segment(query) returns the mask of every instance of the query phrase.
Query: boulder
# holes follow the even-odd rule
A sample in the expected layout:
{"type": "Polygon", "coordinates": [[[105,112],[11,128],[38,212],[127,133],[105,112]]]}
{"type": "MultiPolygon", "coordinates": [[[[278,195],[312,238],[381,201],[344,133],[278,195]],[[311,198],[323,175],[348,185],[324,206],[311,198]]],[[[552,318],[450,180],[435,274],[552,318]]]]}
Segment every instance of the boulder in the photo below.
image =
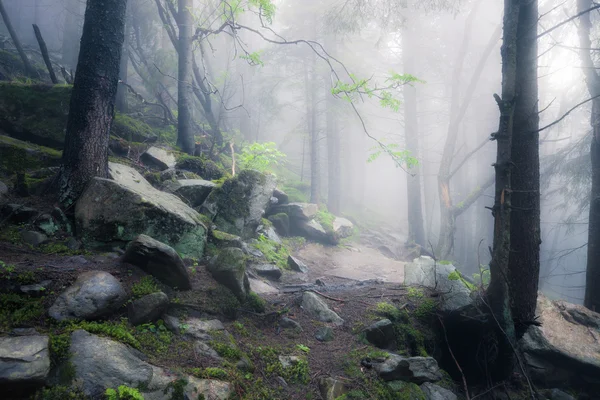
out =
{"type": "Polygon", "coordinates": [[[345,322],[340,316],[333,311],[329,309],[326,303],[318,297],[315,293],[306,291],[302,297],[302,307],[309,315],[318,320],[324,322],[329,322],[333,323],[337,325],[341,325],[345,322]]]}
{"type": "Polygon", "coordinates": [[[203,204],[201,209],[202,213],[210,217],[220,230],[246,238],[251,237],[255,232],[260,223],[271,196],[275,187],[275,179],[273,175],[266,175],[254,170],[243,170],[238,175],[225,181],[222,186],[214,189],[203,204]]]}
{"type": "Polygon", "coordinates": [[[188,384],[185,389],[186,397],[190,399],[197,399],[204,398],[208,400],[225,400],[229,399],[234,389],[232,383],[215,380],[199,379],[191,376],[187,378],[188,384]],[[200,395],[204,395],[201,398],[200,395]]]}
{"type": "Polygon", "coordinates": [[[89,246],[111,248],[115,245],[131,241],[140,234],[145,234],[171,246],[179,253],[187,257],[202,258],[206,238],[206,228],[202,222],[198,213],[186,205],[176,196],[156,190],[135,169],[119,164],[109,163],[109,171],[113,180],[98,178],[92,180],[76,204],[75,211],[76,226],[83,243],[89,246]]]}
{"type": "Polygon", "coordinates": [[[420,386],[427,400],[457,400],[457,396],[453,392],[438,385],[428,382],[426,382],[420,386]]]}
{"type": "Polygon", "coordinates": [[[170,168],[174,168],[176,164],[176,160],[175,156],[171,153],[164,149],[152,146],[145,151],[140,157],[140,159],[145,165],[156,168],[162,171],[170,168]]]}
{"type": "Polygon", "coordinates": [[[7,221],[14,224],[20,224],[28,222],[39,214],[38,211],[32,208],[17,204],[5,204],[0,210],[0,219],[7,221]]]}
{"type": "Polygon", "coordinates": [[[189,318],[185,320],[180,320],[179,318],[169,315],[164,315],[163,318],[168,329],[177,334],[182,333],[189,337],[203,341],[210,341],[212,338],[209,333],[215,331],[223,331],[226,329],[220,320],[201,320],[197,318],[189,318]]]}
{"type": "Polygon", "coordinates": [[[137,237],[132,241],[127,246],[123,261],[137,266],[167,285],[183,290],[191,289],[191,281],[186,267],[182,259],[173,248],[150,237],[142,234],[137,237]]]}
{"type": "Polygon", "coordinates": [[[250,290],[255,293],[258,294],[267,294],[278,293],[279,291],[277,288],[268,283],[264,281],[259,279],[249,278],[250,290]]]}
{"type": "Polygon", "coordinates": [[[49,340],[48,336],[33,335],[31,336],[5,337],[0,337],[0,383],[5,391],[7,388],[17,390],[44,385],[50,372],[49,340]]]}
{"type": "Polygon", "coordinates": [[[252,270],[257,274],[264,277],[275,280],[279,280],[282,275],[281,269],[275,265],[269,264],[260,264],[258,265],[253,265],[252,270]]]}
{"type": "Polygon", "coordinates": [[[201,341],[197,341],[194,345],[194,353],[203,357],[211,358],[217,361],[222,361],[222,359],[214,349],[207,344],[201,341]]]}
{"type": "Polygon", "coordinates": [[[310,240],[321,243],[326,244],[335,244],[336,242],[332,235],[328,233],[318,221],[314,220],[308,221],[299,221],[295,224],[297,232],[304,237],[310,240]]]}
{"type": "Polygon", "coordinates": [[[396,398],[402,399],[421,400],[426,400],[423,390],[417,385],[413,383],[398,380],[387,382],[388,387],[396,394],[396,398]]]}
{"type": "Polygon", "coordinates": [[[354,233],[354,226],[352,222],[347,219],[340,217],[335,217],[333,224],[333,234],[337,240],[343,239],[352,236],[354,233]]]}
{"type": "Polygon", "coordinates": [[[323,399],[326,400],[335,400],[346,394],[348,391],[348,389],[342,381],[335,379],[331,377],[322,377],[319,382],[319,390],[323,399]]]}
{"type": "Polygon", "coordinates": [[[21,237],[24,243],[28,244],[34,247],[37,247],[44,243],[48,240],[47,236],[41,233],[34,231],[24,231],[21,233],[21,237]]]}
{"type": "Polygon", "coordinates": [[[224,173],[219,166],[209,159],[202,157],[197,157],[184,155],[178,159],[176,166],[177,170],[189,171],[206,180],[214,180],[222,178],[224,173]]]}
{"type": "MultiPolygon", "coordinates": [[[[9,137],[0,135],[0,174],[7,176],[19,173],[24,173],[46,167],[59,166],[61,162],[61,152],[50,148],[36,145],[9,137]]],[[[0,121],[2,116],[0,114],[0,121]]]]}
{"type": "Polygon", "coordinates": [[[71,335],[70,353],[76,379],[80,381],[84,394],[94,398],[100,398],[107,388],[116,388],[121,385],[137,388],[142,387],[144,392],[152,392],[162,390],[173,380],[165,371],[140,359],[141,354],[128,346],[119,342],[103,337],[93,335],[83,330],[76,330],[71,335]]]}
{"type": "Polygon", "coordinates": [[[208,240],[218,248],[232,247],[241,248],[243,249],[244,245],[243,241],[239,236],[233,235],[228,233],[212,229],[210,233],[208,240]]]}
{"type": "Polygon", "coordinates": [[[109,273],[102,271],[88,271],[79,275],[76,281],[59,296],[49,310],[49,316],[59,321],[63,321],[73,319],[95,319],[109,314],[120,308],[126,299],[126,293],[119,281],[109,273]]]}
{"type": "Polygon", "coordinates": [[[520,342],[520,347],[524,354],[524,359],[533,380],[547,387],[569,387],[594,393],[600,392],[600,314],[588,310],[582,306],[567,303],[563,301],[551,301],[539,292],[536,313],[542,325],[530,327],[520,342]]]}
{"type": "Polygon", "coordinates": [[[289,203],[289,197],[283,190],[276,188],[275,188],[273,192],[273,198],[274,196],[277,200],[277,204],[280,205],[284,205],[289,203]]]}
{"type": "Polygon", "coordinates": [[[291,329],[300,332],[302,331],[302,328],[300,324],[296,321],[292,319],[285,317],[284,317],[279,320],[279,326],[280,326],[285,329],[291,329]]]}
{"type": "Polygon", "coordinates": [[[201,206],[207,198],[211,192],[217,185],[213,182],[200,179],[182,179],[184,180],[168,181],[163,186],[163,190],[169,193],[173,193],[193,208],[201,206]]]}
{"type": "Polygon", "coordinates": [[[269,210],[269,214],[272,215],[283,213],[288,215],[290,219],[308,221],[314,218],[319,210],[318,204],[306,203],[289,203],[287,204],[279,204],[273,207],[269,210]]]}
{"type": "Polygon", "coordinates": [[[436,382],[442,379],[442,375],[436,360],[431,357],[405,357],[395,354],[389,354],[389,357],[382,363],[378,363],[374,364],[376,370],[381,378],[386,381],[400,380],[417,384],[422,384],[426,382],[436,382]]]}
{"type": "Polygon", "coordinates": [[[308,273],[309,269],[304,262],[295,257],[290,255],[288,258],[287,263],[290,268],[295,271],[303,273],[308,273]]]}
{"type": "Polygon", "coordinates": [[[250,292],[250,286],[246,270],[246,258],[242,250],[237,248],[223,248],[219,254],[211,259],[208,266],[208,270],[212,275],[216,281],[230,289],[242,302],[250,292]]]}
{"type": "Polygon", "coordinates": [[[169,305],[169,298],[164,292],[156,292],[144,296],[132,302],[128,306],[128,313],[130,324],[137,325],[157,321],[169,305]]]}
{"type": "Polygon", "coordinates": [[[396,342],[395,338],[396,336],[393,324],[389,319],[383,319],[369,326],[365,330],[366,339],[372,344],[377,347],[384,349],[394,349],[396,346],[396,342]]]}
{"type": "Polygon", "coordinates": [[[281,239],[272,226],[259,226],[257,233],[262,235],[264,236],[273,242],[277,243],[278,244],[282,244],[282,240],[281,239]]]}
{"type": "Polygon", "coordinates": [[[280,235],[285,236],[289,236],[290,232],[290,225],[289,216],[284,213],[277,213],[279,214],[271,215],[267,218],[273,225],[273,226],[280,235]]]}
{"type": "Polygon", "coordinates": [[[423,286],[428,288],[435,289],[441,293],[440,311],[448,313],[468,305],[472,304],[471,291],[460,278],[460,274],[452,264],[436,264],[434,260],[427,256],[423,256],[416,259],[411,263],[405,265],[405,276],[404,281],[405,285],[423,286]]]}

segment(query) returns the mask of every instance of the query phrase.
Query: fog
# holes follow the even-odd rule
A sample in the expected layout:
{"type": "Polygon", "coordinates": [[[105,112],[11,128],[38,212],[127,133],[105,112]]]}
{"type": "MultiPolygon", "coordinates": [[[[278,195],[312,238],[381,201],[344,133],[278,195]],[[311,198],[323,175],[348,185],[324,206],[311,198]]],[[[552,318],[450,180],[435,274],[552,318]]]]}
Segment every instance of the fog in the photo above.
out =
{"type": "MultiPolygon", "coordinates": [[[[331,184],[329,162],[339,153],[339,171],[340,213],[374,229],[382,229],[409,240],[409,181],[420,177],[420,200],[426,242],[420,244],[440,258],[450,258],[468,277],[489,263],[493,221],[489,208],[493,205],[492,164],[495,160],[496,142],[487,140],[498,127],[499,111],[492,94],[499,93],[501,84],[500,28],[502,21],[502,3],[494,0],[435,0],[398,2],[386,0],[276,0],[272,24],[260,17],[254,2],[193,1],[194,24],[215,32],[221,23],[220,15],[238,3],[248,4],[236,11],[240,29],[236,38],[223,32],[211,34],[196,48],[195,57],[212,92],[212,110],[226,139],[239,148],[246,142],[275,142],[279,150],[287,154],[287,166],[276,172],[291,181],[311,183],[310,138],[316,135],[318,166],[320,201],[327,203],[331,184]],[[450,253],[440,256],[441,197],[438,187],[439,175],[451,173],[449,196],[454,206],[469,205],[457,218],[450,253]],[[407,149],[407,128],[410,123],[419,146],[411,155],[419,161],[412,169],[385,153],[370,162],[369,158],[383,146],[398,145],[393,149],[407,149]],[[349,82],[348,72],[379,92],[352,94],[352,104],[341,93],[331,94],[338,81],[349,82]],[[386,89],[399,103],[398,108],[382,106],[381,95],[392,73],[414,75],[419,81],[386,89]],[[409,87],[414,88],[413,113],[407,112],[409,87]],[[340,139],[334,150],[327,146],[333,130],[340,139]],[[450,169],[440,168],[445,158],[450,161],[450,169]],[[407,115],[416,115],[416,123],[407,121],[407,115]]],[[[540,287],[548,296],[582,304],[585,279],[589,181],[590,103],[585,103],[539,134],[542,171],[542,243],[540,287]]],[[[126,45],[129,62],[124,79],[147,100],[155,101],[158,92],[170,107],[177,96],[177,55],[157,11],[157,2],[168,8],[163,0],[129,0],[126,45]]],[[[588,97],[578,57],[576,23],[568,23],[539,38],[539,91],[540,127],[547,127],[588,97]]],[[[77,0],[4,0],[4,4],[22,42],[32,50],[38,47],[30,24],[38,23],[53,57],[68,70],[74,70],[86,2],[77,0]]],[[[574,1],[540,0],[540,33],[575,14],[574,1]]],[[[198,107],[195,117],[201,126],[206,124],[206,114],[198,107]]],[[[3,24],[0,32],[7,37],[3,24]]]]}

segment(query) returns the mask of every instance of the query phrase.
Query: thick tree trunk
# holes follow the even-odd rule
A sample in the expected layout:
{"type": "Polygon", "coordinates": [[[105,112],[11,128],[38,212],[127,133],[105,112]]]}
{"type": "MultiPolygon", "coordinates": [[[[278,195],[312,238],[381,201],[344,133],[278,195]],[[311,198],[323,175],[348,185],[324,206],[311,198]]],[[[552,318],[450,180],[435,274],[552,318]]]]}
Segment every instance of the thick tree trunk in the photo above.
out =
{"type": "Polygon", "coordinates": [[[69,206],[80,196],[88,182],[95,176],[108,177],[108,146],[110,129],[113,118],[115,98],[118,84],[119,65],[124,37],[124,29],[126,0],[88,0],[77,70],[71,98],[62,163],[59,180],[61,202],[69,206]]]}
{"type": "Polygon", "coordinates": [[[193,20],[189,9],[191,5],[190,0],[179,0],[178,4],[179,8],[177,21],[179,29],[179,34],[178,53],[179,57],[178,70],[178,133],[177,144],[185,152],[189,154],[193,154],[195,149],[195,142],[192,127],[193,110],[192,93],[192,84],[193,80],[192,71],[192,28],[193,20]]]}
{"type": "Polygon", "coordinates": [[[119,77],[120,81],[125,84],[119,84],[117,92],[116,104],[116,108],[119,112],[124,113],[128,113],[127,90],[128,77],[129,55],[130,23],[126,22],[125,31],[125,36],[119,70],[119,77]]]}
{"type": "MultiPolygon", "coordinates": [[[[37,40],[46,66],[48,70],[51,80],[54,85],[59,83],[53,68],[48,52],[46,44],[42,36],[41,32],[39,28],[36,24],[33,24],[33,27],[35,34],[37,40]]],[[[37,4],[36,7],[37,9],[37,4]]]]}
{"type": "MultiPolygon", "coordinates": [[[[592,183],[590,201],[588,234],[588,245],[585,294],[584,299],[584,306],[596,312],[600,312],[600,98],[594,98],[592,102],[591,124],[592,128],[592,142],[590,151],[592,168],[591,174],[592,178],[592,183]]],[[[579,51],[590,97],[600,96],[600,77],[596,71],[592,57],[590,53],[593,46],[590,37],[590,33],[592,26],[589,13],[581,14],[578,30],[580,45],[579,51]]],[[[578,13],[592,8],[592,0],[577,0],[578,13]]]]}
{"type": "MultiPolygon", "coordinates": [[[[423,216],[421,194],[421,178],[419,166],[413,168],[409,171],[411,175],[406,175],[407,183],[407,204],[408,220],[409,240],[423,247],[427,247],[423,223],[423,216]]],[[[405,147],[413,156],[418,158],[419,152],[419,135],[417,109],[417,88],[411,85],[404,86],[404,114],[405,136],[405,147]]],[[[402,32],[403,66],[403,73],[408,74],[417,74],[414,61],[417,55],[413,24],[410,18],[406,21],[402,32]]]]}
{"type": "Polygon", "coordinates": [[[522,1],[519,14],[517,41],[517,64],[516,81],[517,93],[515,106],[512,147],[512,161],[514,165],[511,178],[512,194],[511,233],[511,247],[508,272],[513,317],[517,331],[517,338],[521,337],[535,316],[538,288],[540,261],[540,189],[539,156],[539,132],[537,61],[537,42],[538,4],[537,0],[522,1]]]}
{"type": "Polygon", "coordinates": [[[23,49],[22,45],[16,32],[13,27],[7,12],[3,4],[2,0],[0,0],[0,13],[10,35],[14,45],[18,52],[20,56],[24,66],[26,74],[32,77],[36,76],[35,75],[35,71],[31,65],[31,64],[23,49]]]}

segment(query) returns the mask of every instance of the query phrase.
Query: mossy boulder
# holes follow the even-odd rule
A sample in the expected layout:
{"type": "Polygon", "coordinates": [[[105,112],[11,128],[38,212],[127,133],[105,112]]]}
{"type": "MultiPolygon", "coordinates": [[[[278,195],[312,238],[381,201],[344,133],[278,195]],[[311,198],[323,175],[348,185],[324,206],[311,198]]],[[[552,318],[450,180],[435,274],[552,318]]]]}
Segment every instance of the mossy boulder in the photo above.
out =
{"type": "Polygon", "coordinates": [[[181,155],[177,161],[176,166],[177,169],[188,171],[196,174],[206,180],[216,180],[221,179],[225,175],[223,170],[215,163],[209,159],[204,157],[198,157],[186,155],[181,155]]]}
{"type": "Polygon", "coordinates": [[[265,210],[268,206],[275,186],[275,179],[273,175],[266,175],[254,170],[244,170],[235,177],[226,180],[221,187],[215,188],[210,194],[201,208],[202,213],[210,217],[220,230],[246,238],[253,236],[262,219],[265,210]]]}
{"type": "MultiPolygon", "coordinates": [[[[0,128],[14,138],[57,149],[62,149],[65,139],[72,85],[27,84],[11,82],[0,82],[0,128]]],[[[157,136],[149,125],[137,119],[117,113],[113,121],[111,134],[132,142],[152,142],[156,140],[157,136]]]]}
{"type": "Polygon", "coordinates": [[[249,280],[246,274],[246,258],[242,250],[238,248],[224,248],[218,255],[212,258],[208,266],[208,270],[218,282],[231,290],[239,300],[244,301],[250,292],[250,287],[249,280]]]}
{"type": "Polygon", "coordinates": [[[199,214],[174,195],[162,192],[154,188],[133,168],[119,164],[109,163],[110,176],[115,180],[98,178],[92,180],[78,201],[75,208],[76,230],[86,246],[97,248],[110,248],[116,245],[123,245],[141,234],[147,235],[174,248],[182,256],[198,258],[202,257],[206,241],[206,229],[199,214]]]}
{"type": "Polygon", "coordinates": [[[60,165],[61,159],[61,152],[54,149],[36,145],[9,137],[0,135],[0,173],[10,175],[39,169],[45,167],[56,166],[60,165]]]}

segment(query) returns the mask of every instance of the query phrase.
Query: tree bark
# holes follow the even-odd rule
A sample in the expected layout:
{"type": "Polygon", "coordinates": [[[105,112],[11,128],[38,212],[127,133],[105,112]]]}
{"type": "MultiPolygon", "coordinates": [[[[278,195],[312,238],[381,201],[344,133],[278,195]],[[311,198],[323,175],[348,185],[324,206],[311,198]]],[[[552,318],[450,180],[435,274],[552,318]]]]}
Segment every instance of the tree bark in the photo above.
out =
{"type": "Polygon", "coordinates": [[[119,79],[124,84],[119,85],[117,90],[116,107],[117,110],[122,113],[128,113],[127,91],[128,77],[129,55],[130,26],[130,22],[126,21],[125,32],[125,36],[120,63],[119,72],[119,79]]]}
{"type": "Polygon", "coordinates": [[[310,141],[310,170],[311,174],[310,197],[310,201],[316,204],[320,204],[320,146],[317,128],[316,85],[317,74],[316,73],[316,64],[315,55],[311,53],[310,70],[307,65],[306,69],[307,105],[307,125],[310,141]]]}
{"type": "Polygon", "coordinates": [[[178,5],[178,15],[177,22],[179,30],[179,36],[178,53],[179,57],[178,70],[178,132],[177,145],[181,147],[184,152],[188,154],[193,154],[195,150],[195,142],[192,127],[193,110],[192,93],[193,76],[192,75],[192,26],[193,22],[191,13],[189,9],[191,5],[190,0],[179,0],[178,5]]]}
{"type": "MultiPolygon", "coordinates": [[[[592,183],[590,201],[587,254],[586,283],[584,301],[584,306],[596,312],[600,311],[600,98],[593,98],[592,103],[591,123],[592,129],[592,140],[590,152],[592,169],[591,171],[592,183]]],[[[596,71],[591,54],[592,43],[590,37],[590,33],[592,26],[589,13],[584,13],[579,18],[580,22],[578,28],[580,47],[579,52],[590,97],[600,96],[600,77],[596,71]]],[[[577,0],[578,14],[591,8],[592,0],[577,0]]]]}
{"type": "MultiPolygon", "coordinates": [[[[339,126],[337,118],[336,99],[330,94],[329,86],[324,84],[326,100],[327,147],[328,172],[327,199],[327,207],[330,212],[339,216],[341,209],[341,183],[342,179],[341,172],[341,156],[339,126]]],[[[326,35],[326,46],[330,54],[335,51],[336,39],[333,34],[326,35]]],[[[327,71],[327,78],[329,77],[330,71],[327,71]]]]}
{"type": "MultiPolygon", "coordinates": [[[[407,183],[407,202],[409,241],[413,242],[423,247],[427,247],[423,223],[423,216],[421,194],[421,181],[420,168],[417,166],[408,171],[411,173],[406,175],[407,183]]],[[[417,100],[417,88],[411,85],[406,85],[404,88],[404,114],[405,136],[405,146],[412,156],[418,158],[419,152],[419,138],[417,100]]],[[[414,61],[417,55],[415,44],[416,38],[413,33],[413,21],[410,19],[415,17],[411,15],[405,23],[402,33],[402,45],[403,73],[408,74],[417,74],[414,61]]]]}
{"type": "MultiPolygon", "coordinates": [[[[54,85],[59,83],[53,68],[48,52],[46,44],[42,36],[41,32],[39,28],[36,24],[33,24],[33,27],[35,34],[37,40],[46,66],[48,70],[51,80],[54,85]]],[[[37,2],[36,7],[37,9],[37,2]]]]}
{"type": "Polygon", "coordinates": [[[513,167],[511,179],[512,194],[511,231],[511,247],[508,271],[513,318],[515,323],[517,338],[522,336],[535,316],[538,288],[540,261],[540,195],[539,132],[537,61],[537,44],[538,0],[521,1],[518,24],[517,43],[516,100],[514,114],[514,121],[512,145],[512,157],[513,167]]]}
{"type": "Polygon", "coordinates": [[[35,71],[32,66],[30,62],[23,49],[22,45],[16,32],[13,27],[7,12],[6,11],[4,6],[2,0],[0,0],[0,13],[14,44],[16,49],[20,56],[23,63],[26,74],[31,77],[35,77],[35,71]]]}
{"type": "Polygon", "coordinates": [[[81,194],[92,177],[108,177],[108,146],[110,130],[113,118],[115,98],[118,84],[119,65],[124,37],[125,12],[127,0],[88,0],[76,76],[71,97],[65,142],[59,180],[61,202],[70,207],[81,194]]]}

